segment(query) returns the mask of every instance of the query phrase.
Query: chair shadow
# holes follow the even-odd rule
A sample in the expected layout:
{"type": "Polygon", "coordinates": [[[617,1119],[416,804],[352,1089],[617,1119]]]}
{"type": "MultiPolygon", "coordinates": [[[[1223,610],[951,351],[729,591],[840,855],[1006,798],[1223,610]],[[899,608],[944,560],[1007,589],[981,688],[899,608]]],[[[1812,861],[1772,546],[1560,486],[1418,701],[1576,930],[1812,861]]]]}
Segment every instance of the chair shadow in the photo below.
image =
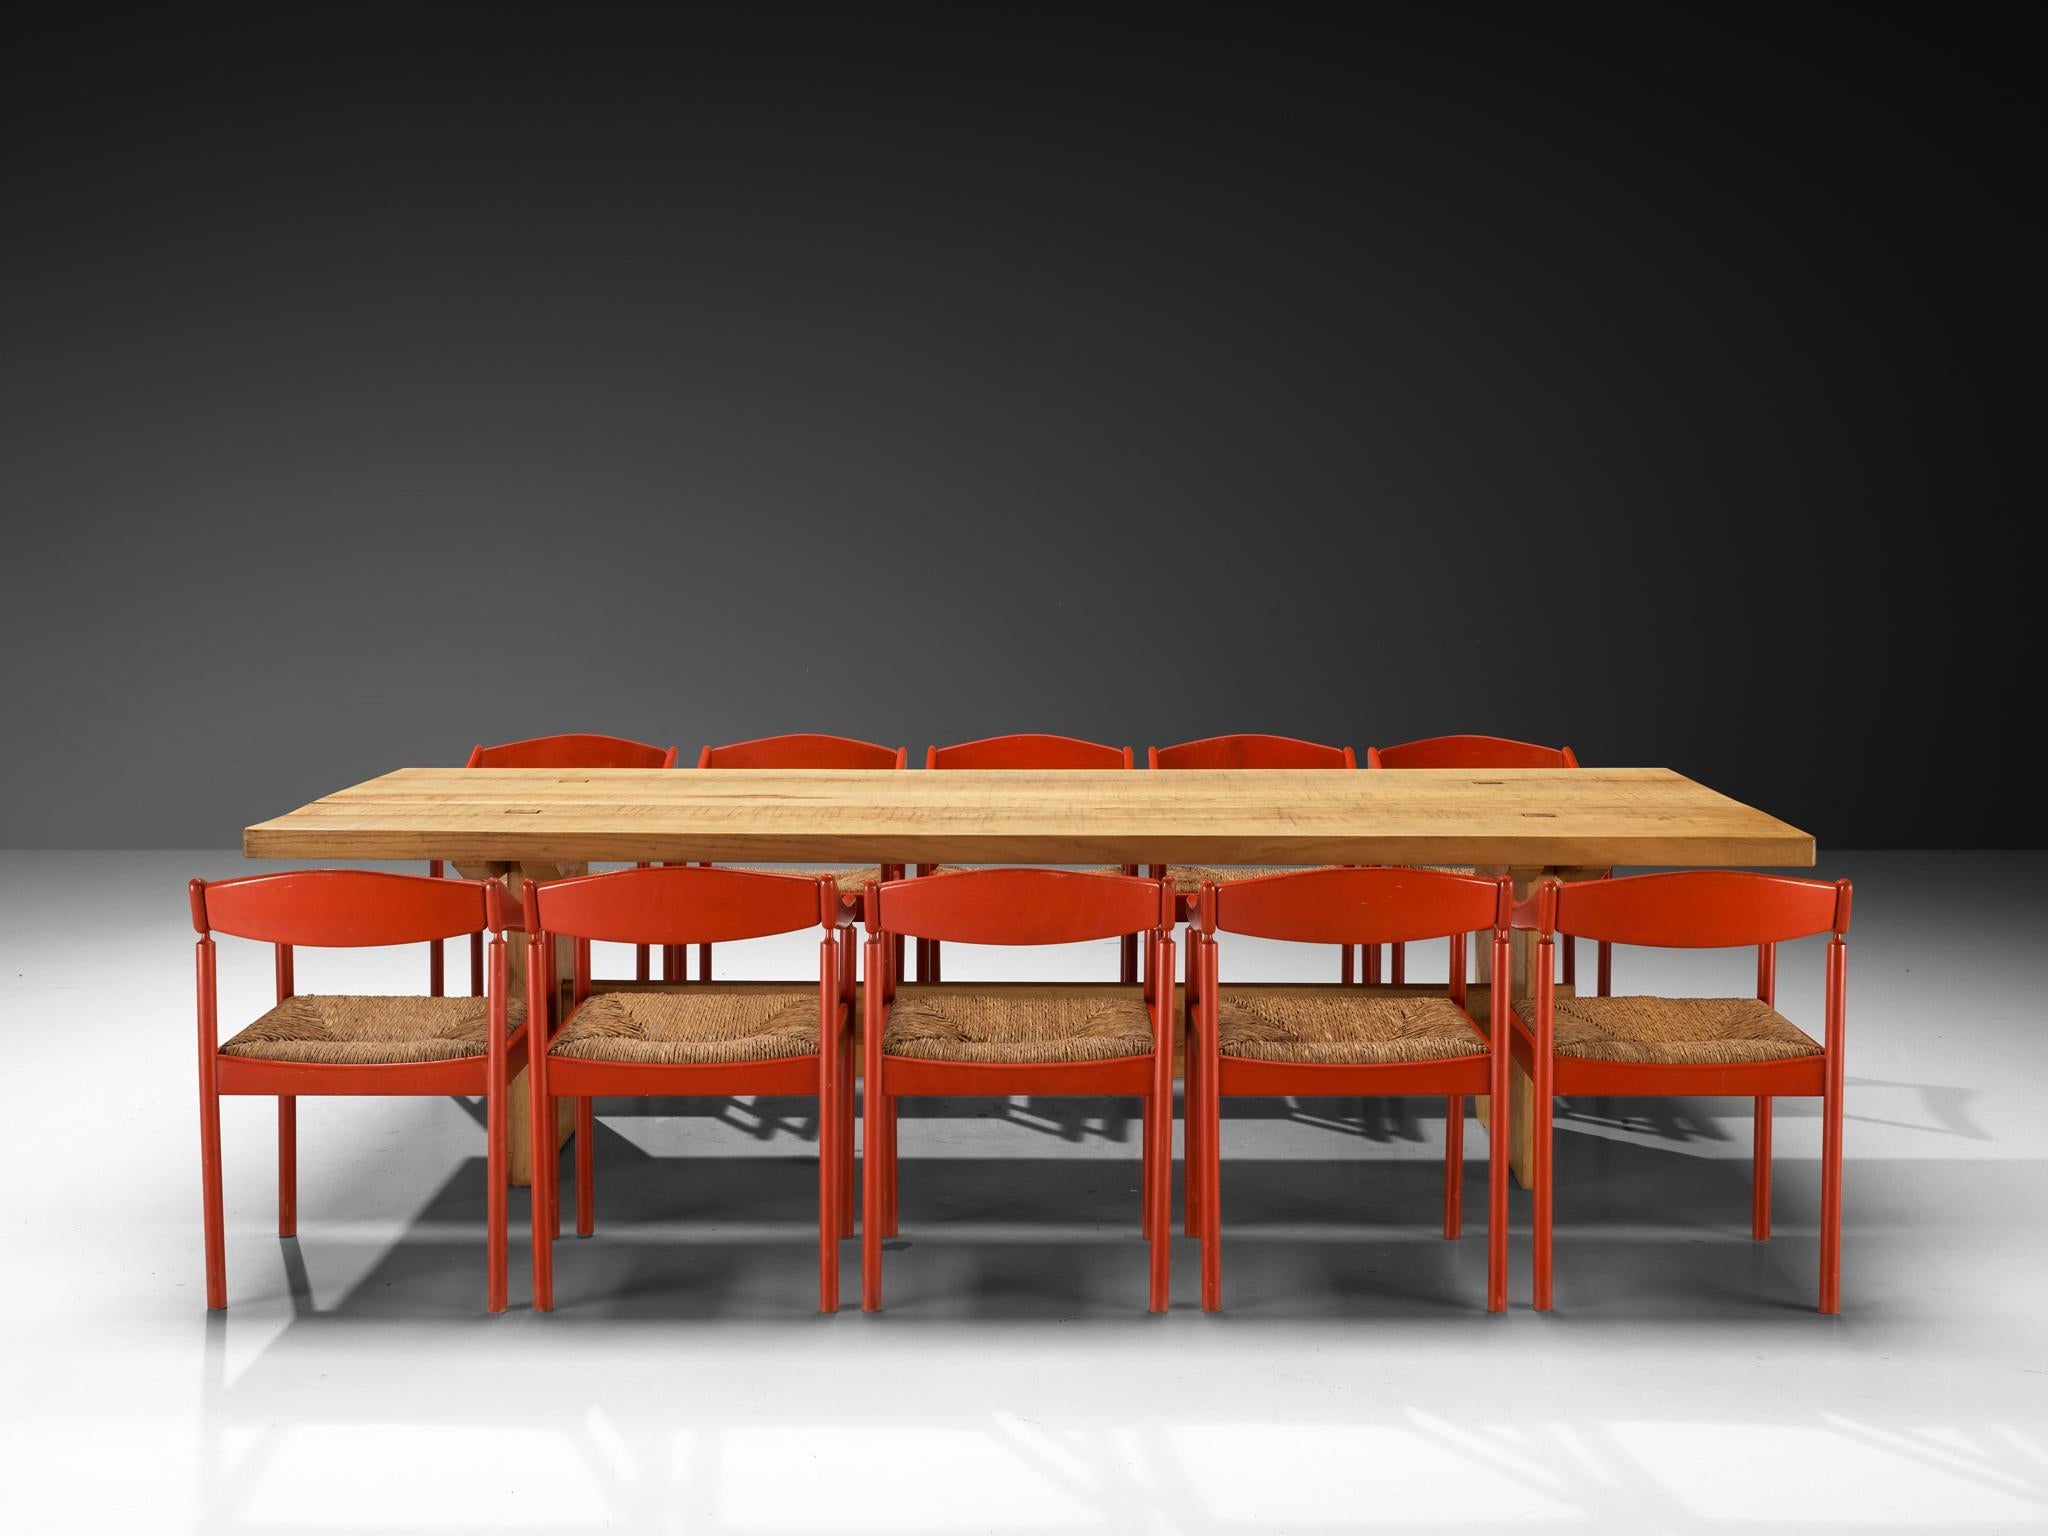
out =
{"type": "MultiPolygon", "coordinates": [[[[654,1156],[598,1119],[594,1144],[596,1234],[573,1235],[573,1165],[567,1148],[561,1164],[565,1233],[555,1246],[557,1319],[686,1321],[815,1317],[817,1164],[794,1130],[789,1154],[654,1156]]],[[[900,1235],[885,1244],[886,1320],[1111,1320],[1143,1315],[1148,1250],[1139,1235],[1140,1163],[1133,1144],[1124,1156],[1004,1157],[920,1156],[910,1136],[902,1159],[900,1235]]],[[[1817,1165],[1780,1156],[1775,1171],[1778,1236],[1761,1245],[1748,1238],[1750,1168],[1747,1159],[1697,1156],[1670,1145],[1575,1134],[1559,1125],[1557,1281],[1561,1307],[1608,1320],[1811,1314],[1815,1292],[1817,1165]]],[[[1434,1157],[1232,1158],[1226,1121],[1223,1184],[1225,1309],[1248,1320],[1442,1320],[1484,1312],[1486,1143],[1483,1132],[1468,1137],[1462,1240],[1441,1237],[1442,1163],[1434,1157]]],[[[484,1162],[473,1158],[442,1184],[398,1241],[383,1249],[348,1291],[315,1314],[303,1262],[287,1239],[285,1265],[296,1312],[309,1320],[478,1314],[483,1281],[484,1162]]],[[[525,1190],[511,1193],[512,1307],[523,1310],[530,1294],[530,1207],[525,1190]]],[[[1181,1169],[1176,1166],[1173,1296],[1189,1311],[1199,1290],[1199,1244],[1180,1235],[1181,1169]]],[[[1528,1305],[1527,1193],[1511,1192],[1511,1305],[1528,1305]]],[[[842,1310],[859,1309],[859,1243],[841,1242],[842,1310]]],[[[1341,1135],[1374,1136],[1370,1108],[1341,1135]]],[[[1417,1114],[1441,1115],[1441,1101],[1420,1101],[1417,1114]]]]}
{"type": "MultiPolygon", "coordinates": [[[[1134,1144],[1140,1131],[1139,1099],[1094,1099],[1063,1096],[1017,1099],[917,1098],[900,1101],[899,1117],[916,1120],[992,1119],[1072,1143],[1094,1140],[1122,1145],[1134,1144]]],[[[1443,1119],[1442,1099],[1398,1096],[1362,1098],[1244,1098],[1230,1101],[1227,1118],[1292,1122],[1379,1144],[1424,1142],[1426,1124],[1443,1119]]],[[[1558,1100],[1555,1120],[1561,1129],[1575,1123],[1625,1131],[1677,1144],[1732,1141],[1726,1121],[1708,1110],[1742,1101],[1661,1096],[1575,1096],[1558,1100]]],[[[804,1141],[816,1141],[815,1103],[806,1097],[738,1099],[598,1099],[596,1112],[603,1117],[680,1117],[717,1119],[767,1141],[790,1128],[804,1141]]],[[[1849,1088],[1911,1088],[1920,1098],[1932,1123],[1919,1125],[1850,1111],[1849,1119],[1986,1142],[1992,1139],[1972,1113],[1982,1091],[1968,1087],[1850,1078],[1849,1088]]],[[[1822,1108],[1816,1098],[1776,1099],[1773,1115],[1785,1121],[1818,1120],[1822,1108]]],[[[481,1127],[485,1113],[482,1099],[454,1100],[481,1127]]],[[[1184,1103],[1176,1090],[1176,1118],[1184,1117],[1184,1103]]]]}

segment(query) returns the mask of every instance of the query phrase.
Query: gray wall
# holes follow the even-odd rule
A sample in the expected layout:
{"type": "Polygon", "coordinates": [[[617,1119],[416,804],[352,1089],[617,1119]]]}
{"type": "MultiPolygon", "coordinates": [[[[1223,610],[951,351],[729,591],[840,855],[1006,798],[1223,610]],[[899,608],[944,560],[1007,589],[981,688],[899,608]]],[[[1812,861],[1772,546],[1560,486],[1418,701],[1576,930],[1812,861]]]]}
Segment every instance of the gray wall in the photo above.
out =
{"type": "Polygon", "coordinates": [[[875,21],[778,13],[751,35],[716,19],[653,35],[577,10],[533,31],[439,11],[293,8],[221,22],[166,12],[84,34],[41,21],[16,38],[4,91],[7,229],[0,246],[0,505],[7,523],[0,845],[229,845],[243,824],[401,763],[459,762],[472,742],[589,728],[684,745],[810,727],[911,745],[1030,728],[1143,745],[1247,727],[1364,745],[1465,728],[1573,744],[1589,763],[1670,764],[1845,845],[2040,844],[2016,763],[1961,750],[2029,614],[1985,527],[2041,505],[2033,379],[2040,325],[2019,77],[1991,38],[1728,32],[1677,19],[1567,34],[1554,22],[1462,13],[1423,33],[1055,34],[1032,12],[980,36],[931,16],[875,21]]]}

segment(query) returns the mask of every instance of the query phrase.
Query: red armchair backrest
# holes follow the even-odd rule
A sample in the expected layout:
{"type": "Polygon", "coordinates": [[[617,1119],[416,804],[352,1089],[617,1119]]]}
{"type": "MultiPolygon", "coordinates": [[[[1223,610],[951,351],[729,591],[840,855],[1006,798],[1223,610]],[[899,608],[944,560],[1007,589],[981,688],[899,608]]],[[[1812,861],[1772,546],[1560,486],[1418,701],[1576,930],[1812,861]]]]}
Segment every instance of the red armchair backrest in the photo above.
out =
{"type": "Polygon", "coordinates": [[[189,887],[193,925],[200,934],[217,933],[286,946],[353,948],[429,942],[484,931],[488,920],[485,885],[481,882],[359,870],[311,870],[258,875],[219,881],[192,880],[189,887]]]}
{"type": "Polygon", "coordinates": [[[1428,769],[1575,768],[1580,765],[1570,747],[1555,748],[1491,736],[1466,734],[1441,736],[1383,748],[1367,748],[1368,769],[1428,769]]]}
{"type": "Polygon", "coordinates": [[[1173,892],[1169,882],[1142,877],[1062,870],[997,868],[965,870],[869,885],[866,900],[867,923],[871,930],[954,943],[1018,946],[1072,943],[1161,930],[1174,924],[1173,892]]]}
{"type": "Polygon", "coordinates": [[[662,748],[611,736],[592,734],[563,734],[473,748],[466,765],[472,768],[551,768],[574,769],[631,768],[674,768],[678,754],[676,746],[662,748]]]}
{"type": "Polygon", "coordinates": [[[1259,734],[1238,734],[1213,737],[1162,748],[1148,748],[1148,764],[1153,769],[1351,769],[1357,767],[1353,748],[1323,745],[1282,736],[1259,734]]]}
{"type": "Polygon", "coordinates": [[[1512,887],[1508,880],[1398,867],[1349,867],[1278,873],[1205,887],[1192,920],[1206,933],[1224,931],[1271,939],[1320,944],[1382,944],[1451,937],[1486,929],[1505,932],[1513,912],[1512,887]]]}
{"type": "Polygon", "coordinates": [[[1671,948],[1715,948],[1770,945],[1823,933],[1846,934],[1853,888],[1847,879],[1832,882],[1731,870],[1693,870],[1570,883],[1546,882],[1518,916],[1518,922],[1539,931],[1622,944],[1671,948]]]}
{"type": "Polygon", "coordinates": [[[592,941],[656,945],[728,942],[835,924],[838,894],[830,881],[796,875],[705,866],[668,865],[623,870],[524,885],[524,908],[530,931],[592,941]]]}
{"type": "Polygon", "coordinates": [[[1053,734],[1025,733],[995,737],[943,747],[928,746],[925,767],[929,769],[1131,769],[1134,761],[1131,747],[1117,748],[1053,734]]]}
{"type": "Polygon", "coordinates": [[[843,737],[820,734],[792,734],[716,746],[706,745],[700,750],[698,768],[843,770],[902,769],[907,764],[907,749],[887,747],[843,737]]]}

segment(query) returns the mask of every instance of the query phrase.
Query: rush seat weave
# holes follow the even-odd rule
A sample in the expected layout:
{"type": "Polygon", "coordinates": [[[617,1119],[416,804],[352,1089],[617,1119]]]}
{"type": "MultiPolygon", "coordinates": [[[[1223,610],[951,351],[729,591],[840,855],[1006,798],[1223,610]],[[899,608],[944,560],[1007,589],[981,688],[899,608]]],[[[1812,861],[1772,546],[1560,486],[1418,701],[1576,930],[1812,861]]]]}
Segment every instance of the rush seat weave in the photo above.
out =
{"type": "Polygon", "coordinates": [[[904,985],[897,990],[881,1045],[887,1055],[939,1061],[993,1064],[1077,1062],[1146,1055],[1153,1051],[1152,1022],[1140,987],[1119,985],[1054,985],[1028,984],[904,985]]]}
{"type": "MultiPolygon", "coordinates": [[[[1014,867],[1001,865],[943,864],[930,871],[935,874],[945,874],[985,868],[1014,867]]],[[[1085,872],[1099,874],[1120,875],[1124,873],[1124,866],[1112,865],[1087,866],[1085,872]]]]}
{"type": "Polygon", "coordinates": [[[1386,995],[1359,989],[1278,986],[1251,990],[1224,990],[1217,995],[1218,1049],[1226,1057],[1309,1064],[1354,1064],[1444,1060],[1486,1054],[1488,1044],[1461,1008],[1444,997],[1386,995]]]}
{"type": "MultiPolygon", "coordinates": [[[[220,1046],[221,1054],[277,1061],[345,1065],[408,1064],[481,1057],[488,1051],[488,1001],[481,997],[341,995],[297,995],[278,1004],[220,1046]]],[[[510,1024],[515,1027],[524,1019],[524,1004],[510,999],[510,1024]]]]}
{"type": "Polygon", "coordinates": [[[1821,1055],[1822,1046],[1768,1004],[1753,998],[1579,997],[1558,995],[1554,1007],[1555,1048],[1557,1056],[1641,1063],[1712,1065],[1767,1061],[1821,1055]]]}
{"type": "Polygon", "coordinates": [[[1297,872],[1298,866],[1234,866],[1168,865],[1167,876],[1178,896],[1196,895],[1205,882],[1224,884],[1261,876],[1285,872],[1297,872]]]}
{"type": "Polygon", "coordinates": [[[693,984],[682,990],[596,993],[588,998],[556,1035],[551,1057],[638,1063],[695,1064],[762,1061],[819,1052],[819,993],[817,985],[759,983],[721,986],[693,984]]]}
{"type": "MultiPolygon", "coordinates": [[[[1167,874],[1178,896],[1195,895],[1205,881],[1220,885],[1271,874],[1300,872],[1302,866],[1224,866],[1168,865],[1167,874]]],[[[1408,867],[1469,876],[1476,873],[1470,866],[1421,865],[1408,867]]]]}
{"type": "Polygon", "coordinates": [[[768,865],[722,865],[718,867],[741,869],[750,872],[783,875],[815,880],[832,879],[840,896],[860,896],[868,882],[882,879],[881,870],[876,865],[803,868],[768,865]]]}

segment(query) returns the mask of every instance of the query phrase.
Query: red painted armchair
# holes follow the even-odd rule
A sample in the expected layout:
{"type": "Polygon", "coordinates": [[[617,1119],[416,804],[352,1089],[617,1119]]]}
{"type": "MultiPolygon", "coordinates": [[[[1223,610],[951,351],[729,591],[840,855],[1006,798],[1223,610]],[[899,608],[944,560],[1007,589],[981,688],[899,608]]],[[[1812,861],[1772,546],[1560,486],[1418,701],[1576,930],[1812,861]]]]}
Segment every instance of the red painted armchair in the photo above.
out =
{"type": "Polygon", "coordinates": [[[295,950],[303,947],[348,948],[438,943],[452,937],[482,936],[491,925],[483,883],[353,870],[317,870],[190,883],[190,903],[196,946],[201,1169],[207,1305],[226,1306],[219,1100],[224,1095],[274,1096],[277,1100],[278,1234],[296,1236],[297,1098],[310,1095],[482,1096],[486,1102],[487,1308],[500,1313],[506,1306],[509,1082],[525,1063],[524,1009],[508,999],[505,943],[493,932],[486,996],[300,995],[295,984],[295,950]],[[273,946],[277,1005],[224,1042],[219,1040],[216,933],[273,946]]]}
{"type": "Polygon", "coordinates": [[[1753,1099],[1752,1238],[1769,1237],[1772,1103],[1779,1096],[1819,1097],[1822,1107],[1819,1310],[1839,1311],[1844,1060],[1846,1020],[1846,941],[1852,894],[1849,881],[1827,882],[1736,871],[1710,870],[1655,874],[1578,883],[1547,881],[1516,910],[1516,925],[1539,935],[1534,995],[1514,1025],[1514,1056],[1534,1082],[1534,1300],[1539,1310],[1553,1303],[1554,1098],[1569,1095],[1743,1095],[1753,1099]],[[1757,947],[1755,996],[1743,998],[1556,997],[1553,945],[1561,936],[1663,948],[1757,947]],[[1778,943],[1828,934],[1823,1033],[1816,1040],[1775,1008],[1778,943]]]}

